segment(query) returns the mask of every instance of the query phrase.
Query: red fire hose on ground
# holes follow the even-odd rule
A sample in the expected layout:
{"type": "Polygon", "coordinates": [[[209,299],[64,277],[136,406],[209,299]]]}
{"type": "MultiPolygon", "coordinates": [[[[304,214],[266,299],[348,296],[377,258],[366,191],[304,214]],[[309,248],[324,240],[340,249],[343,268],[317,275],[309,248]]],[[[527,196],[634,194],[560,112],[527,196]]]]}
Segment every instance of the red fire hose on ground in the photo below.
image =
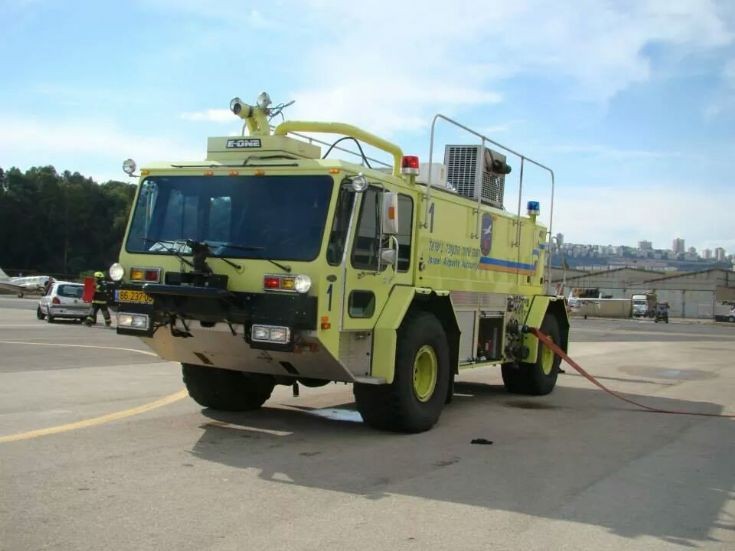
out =
{"type": "Polygon", "coordinates": [[[614,397],[618,399],[650,412],[683,415],[689,415],[709,417],[714,417],[735,418],[735,414],[693,412],[662,409],[649,406],[628,398],[606,387],[584,369],[572,359],[546,335],[536,328],[529,328],[529,332],[536,336],[542,343],[594,385],[614,397]]]}

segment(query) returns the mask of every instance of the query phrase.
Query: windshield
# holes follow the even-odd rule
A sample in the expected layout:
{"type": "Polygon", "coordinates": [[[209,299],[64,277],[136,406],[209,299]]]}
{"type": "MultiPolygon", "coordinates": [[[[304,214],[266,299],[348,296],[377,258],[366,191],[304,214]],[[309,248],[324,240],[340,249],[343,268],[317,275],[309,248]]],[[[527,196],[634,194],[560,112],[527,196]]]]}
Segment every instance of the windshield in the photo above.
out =
{"type": "Polygon", "coordinates": [[[185,242],[191,240],[208,243],[214,255],[244,258],[260,258],[309,261],[319,254],[333,183],[331,176],[292,176],[235,176],[221,177],[189,176],[151,176],[142,183],[126,245],[126,251],[162,254],[192,254],[185,242]]]}

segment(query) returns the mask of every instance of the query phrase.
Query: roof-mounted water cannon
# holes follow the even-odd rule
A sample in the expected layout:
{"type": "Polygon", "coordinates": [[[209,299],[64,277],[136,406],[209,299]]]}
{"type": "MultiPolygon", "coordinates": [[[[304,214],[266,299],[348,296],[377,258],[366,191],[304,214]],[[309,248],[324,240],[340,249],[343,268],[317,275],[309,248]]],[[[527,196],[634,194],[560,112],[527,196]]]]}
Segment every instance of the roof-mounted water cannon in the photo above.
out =
{"type": "Polygon", "coordinates": [[[497,156],[489,149],[485,149],[485,156],[486,170],[498,175],[506,175],[511,173],[512,168],[506,161],[504,156],[497,156]]]}
{"type": "Polygon", "coordinates": [[[268,117],[271,113],[270,106],[272,102],[270,97],[265,91],[258,96],[255,107],[244,102],[238,97],[233,98],[230,103],[230,110],[236,115],[245,121],[250,135],[270,135],[270,130],[268,117]]]}

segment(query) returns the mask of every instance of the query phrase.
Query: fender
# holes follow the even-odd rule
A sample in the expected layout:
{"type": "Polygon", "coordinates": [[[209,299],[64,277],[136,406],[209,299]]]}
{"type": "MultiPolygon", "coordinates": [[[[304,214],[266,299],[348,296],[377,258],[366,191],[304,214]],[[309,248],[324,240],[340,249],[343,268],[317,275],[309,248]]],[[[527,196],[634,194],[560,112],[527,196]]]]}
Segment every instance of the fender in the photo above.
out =
{"type": "Polygon", "coordinates": [[[389,384],[393,382],[397,341],[397,331],[400,326],[414,299],[416,288],[404,286],[395,286],[391,291],[385,306],[375,326],[373,338],[373,351],[371,369],[372,377],[384,379],[389,384]]]}
{"type": "MultiPolygon", "coordinates": [[[[560,347],[566,352],[568,348],[569,321],[564,299],[562,297],[538,295],[532,297],[531,303],[526,314],[523,325],[528,328],[540,329],[547,312],[553,315],[557,318],[559,325],[561,340],[560,347]]],[[[523,344],[528,350],[528,355],[524,358],[524,362],[533,363],[537,361],[539,340],[531,332],[525,332],[523,338],[523,344]]]]}

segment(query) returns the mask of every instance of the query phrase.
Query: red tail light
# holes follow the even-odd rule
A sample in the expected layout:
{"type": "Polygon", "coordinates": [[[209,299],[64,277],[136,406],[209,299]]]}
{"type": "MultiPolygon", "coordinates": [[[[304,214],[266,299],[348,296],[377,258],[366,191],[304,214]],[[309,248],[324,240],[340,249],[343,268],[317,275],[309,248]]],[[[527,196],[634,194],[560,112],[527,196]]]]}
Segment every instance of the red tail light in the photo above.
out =
{"type": "Polygon", "coordinates": [[[52,304],[58,305],[62,303],[61,302],[60,299],[56,296],[52,298],[52,304]]]}

